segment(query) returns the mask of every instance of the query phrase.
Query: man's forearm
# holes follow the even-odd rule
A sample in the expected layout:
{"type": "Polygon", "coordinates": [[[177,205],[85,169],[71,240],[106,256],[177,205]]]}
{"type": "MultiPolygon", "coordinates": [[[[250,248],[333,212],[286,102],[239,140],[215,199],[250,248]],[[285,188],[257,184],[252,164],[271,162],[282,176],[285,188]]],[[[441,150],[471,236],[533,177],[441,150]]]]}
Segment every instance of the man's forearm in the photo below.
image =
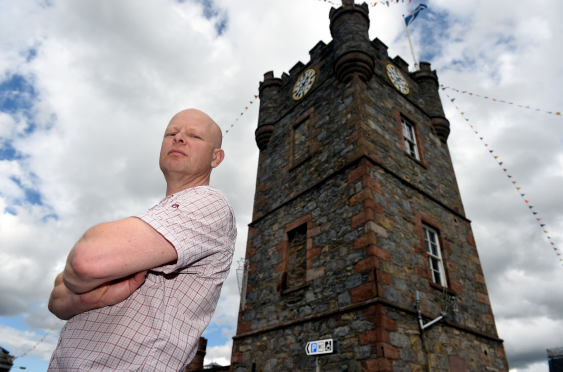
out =
{"type": "Polygon", "coordinates": [[[66,287],[72,291],[79,294],[88,292],[107,282],[124,278],[139,272],[153,268],[177,260],[178,256],[174,246],[148,224],[137,218],[127,218],[118,221],[97,225],[87,230],[70,252],[65,267],[63,277],[66,287]]]}
{"type": "Polygon", "coordinates": [[[63,280],[63,273],[59,274],[55,281],[55,287],[52,292],[49,301],[49,310],[54,314],[61,319],[67,320],[78,314],[88,311],[103,307],[117,304],[129,298],[144,282],[147,271],[142,271],[123,279],[105,283],[85,293],[78,294],[70,290],[65,284],[63,280]]]}

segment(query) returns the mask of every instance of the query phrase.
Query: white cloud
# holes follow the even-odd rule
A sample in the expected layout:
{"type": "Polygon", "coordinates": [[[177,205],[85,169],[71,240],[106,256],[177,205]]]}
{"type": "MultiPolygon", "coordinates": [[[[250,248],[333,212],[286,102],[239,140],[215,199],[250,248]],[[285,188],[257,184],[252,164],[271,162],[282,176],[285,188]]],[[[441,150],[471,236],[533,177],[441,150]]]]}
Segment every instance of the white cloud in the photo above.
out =
{"type": "MultiPolygon", "coordinates": [[[[23,331],[2,325],[0,325],[0,340],[2,340],[2,346],[10,351],[10,355],[18,356],[29,351],[33,348],[33,356],[47,362],[50,360],[51,355],[55,348],[57,343],[58,337],[58,333],[43,336],[31,331],[23,331]],[[43,337],[44,341],[40,342],[43,337]]],[[[27,355],[31,356],[31,352],[27,355]]]]}
{"type": "Polygon", "coordinates": [[[528,368],[522,369],[510,369],[510,372],[547,372],[549,371],[549,367],[547,363],[533,363],[535,364],[530,364],[528,368]]]}
{"type": "Polygon", "coordinates": [[[223,366],[230,365],[232,348],[232,339],[225,344],[225,345],[209,347],[208,346],[204,364],[216,363],[223,366]]]}
{"type": "MultiPolygon", "coordinates": [[[[0,259],[4,264],[0,276],[0,316],[26,315],[28,329],[45,329],[50,322],[44,306],[54,279],[72,245],[86,229],[94,224],[135,214],[155,204],[163,196],[165,185],[157,165],[159,138],[169,118],[182,108],[197,107],[209,113],[226,130],[238,118],[236,125],[225,137],[226,160],[212,175],[212,184],[224,191],[235,208],[239,232],[235,258],[244,256],[248,223],[251,218],[258,154],[254,141],[258,101],[240,116],[256,92],[264,72],[274,70],[276,77],[299,61],[308,62],[308,52],[320,39],[329,43],[328,6],[315,0],[253,1],[237,2],[217,0],[218,15],[207,20],[200,3],[165,0],[137,3],[128,2],[11,0],[2,2],[0,16],[0,81],[17,72],[34,86],[37,97],[33,107],[10,115],[0,112],[0,150],[9,141],[22,159],[0,161],[0,259]],[[22,202],[26,192],[11,178],[40,193],[44,206],[22,202]],[[219,38],[214,25],[225,16],[227,27],[219,38]],[[31,48],[36,50],[36,57],[27,62],[31,48]],[[16,215],[6,212],[8,206],[16,215]]],[[[563,269],[521,199],[453,105],[443,96],[444,108],[453,128],[449,143],[467,215],[471,218],[498,326],[513,368],[523,368],[531,362],[545,360],[545,348],[554,347],[553,331],[561,329],[563,269]],[[531,347],[528,341],[531,333],[536,341],[531,347]],[[530,351],[525,358],[518,357],[525,349],[530,351]]],[[[439,27],[419,19],[410,28],[418,55],[431,55],[442,84],[548,110],[562,111],[559,89],[562,78],[558,44],[563,28],[557,17],[563,5],[516,7],[510,0],[461,2],[436,0],[429,4],[438,17],[439,27]]],[[[563,242],[563,196],[559,191],[563,176],[562,118],[456,93],[456,103],[500,157],[545,220],[554,241],[563,242]]],[[[404,6],[371,8],[370,38],[378,37],[389,46],[389,55],[411,59],[401,19],[404,6]]],[[[212,323],[229,336],[235,330],[239,301],[234,264],[212,323]]],[[[229,344],[207,349],[219,364],[229,364],[229,344]]],[[[24,343],[20,332],[4,327],[2,332],[14,332],[15,341],[24,343]]]]}

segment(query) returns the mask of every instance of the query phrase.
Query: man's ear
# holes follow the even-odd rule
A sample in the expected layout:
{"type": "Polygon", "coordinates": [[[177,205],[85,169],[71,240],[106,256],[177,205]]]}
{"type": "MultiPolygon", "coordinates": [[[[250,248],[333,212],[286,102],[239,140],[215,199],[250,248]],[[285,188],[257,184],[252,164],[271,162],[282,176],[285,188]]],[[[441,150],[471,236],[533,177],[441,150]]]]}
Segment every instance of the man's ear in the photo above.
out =
{"type": "Polygon", "coordinates": [[[211,165],[212,168],[215,168],[224,160],[225,154],[223,150],[219,148],[215,148],[217,149],[214,149],[213,157],[211,165]]]}

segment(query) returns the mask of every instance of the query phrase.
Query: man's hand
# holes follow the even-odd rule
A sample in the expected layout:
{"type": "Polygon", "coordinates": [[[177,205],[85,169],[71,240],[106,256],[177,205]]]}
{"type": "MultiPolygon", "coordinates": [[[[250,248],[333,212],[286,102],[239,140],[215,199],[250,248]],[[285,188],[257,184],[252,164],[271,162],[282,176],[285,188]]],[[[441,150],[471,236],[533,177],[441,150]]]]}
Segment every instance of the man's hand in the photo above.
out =
{"type": "Polygon", "coordinates": [[[61,319],[67,320],[78,314],[94,309],[117,304],[125,300],[144,283],[147,271],[143,271],[133,275],[106,283],[88,292],[77,294],[69,290],[65,285],[62,277],[64,273],[60,273],[55,280],[55,287],[51,294],[48,307],[51,312],[61,319]]]}

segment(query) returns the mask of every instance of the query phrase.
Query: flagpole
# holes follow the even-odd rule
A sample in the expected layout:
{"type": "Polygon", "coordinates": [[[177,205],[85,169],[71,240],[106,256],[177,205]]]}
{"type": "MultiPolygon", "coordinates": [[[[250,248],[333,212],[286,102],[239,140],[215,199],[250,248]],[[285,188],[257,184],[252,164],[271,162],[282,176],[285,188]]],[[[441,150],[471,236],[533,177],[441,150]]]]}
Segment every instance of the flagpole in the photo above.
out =
{"type": "Polygon", "coordinates": [[[415,69],[416,72],[417,70],[418,72],[419,68],[415,55],[414,50],[410,36],[410,35],[406,21],[405,17],[403,14],[404,22],[405,26],[409,42],[410,46],[414,61],[415,69]]]}

